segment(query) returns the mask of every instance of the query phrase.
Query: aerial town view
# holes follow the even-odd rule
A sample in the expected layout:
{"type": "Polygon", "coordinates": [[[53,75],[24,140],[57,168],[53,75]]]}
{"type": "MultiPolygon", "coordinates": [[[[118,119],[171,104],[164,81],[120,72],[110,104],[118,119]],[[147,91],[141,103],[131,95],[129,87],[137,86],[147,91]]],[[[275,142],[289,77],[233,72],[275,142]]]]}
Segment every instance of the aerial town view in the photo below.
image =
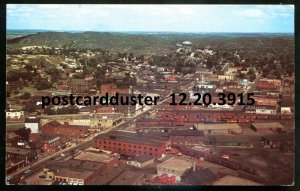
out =
{"type": "Polygon", "coordinates": [[[6,8],[7,15],[6,46],[6,174],[5,179],[6,185],[182,185],[294,185],[295,129],[294,114],[295,76],[294,5],[107,5],[68,5],[8,4],[6,8]]]}

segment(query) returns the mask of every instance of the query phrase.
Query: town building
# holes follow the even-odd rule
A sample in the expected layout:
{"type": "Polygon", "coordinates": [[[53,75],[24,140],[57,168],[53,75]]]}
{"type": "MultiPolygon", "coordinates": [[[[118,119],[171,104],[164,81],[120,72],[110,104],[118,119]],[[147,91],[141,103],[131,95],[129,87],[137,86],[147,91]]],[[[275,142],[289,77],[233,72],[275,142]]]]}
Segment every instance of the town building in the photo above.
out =
{"type": "Polygon", "coordinates": [[[238,134],[242,133],[242,128],[236,123],[198,123],[194,124],[194,126],[197,130],[204,132],[204,134],[238,134]]]}
{"type": "Polygon", "coordinates": [[[256,106],[255,109],[255,113],[258,114],[277,114],[277,106],[256,106]]]}
{"type": "Polygon", "coordinates": [[[154,157],[148,154],[144,155],[135,156],[131,159],[127,161],[127,164],[135,167],[142,168],[149,165],[154,163],[154,157]]]}
{"type": "Polygon", "coordinates": [[[155,158],[160,158],[164,156],[165,151],[170,145],[170,140],[164,137],[154,136],[144,133],[136,133],[121,131],[114,131],[103,134],[101,134],[94,138],[94,147],[98,149],[110,151],[116,153],[134,156],[149,154],[155,158]]]}
{"type": "Polygon", "coordinates": [[[115,96],[116,94],[117,93],[121,95],[127,95],[132,93],[132,88],[128,87],[119,87],[115,84],[111,83],[106,83],[108,84],[101,84],[100,89],[101,94],[104,95],[107,93],[108,93],[108,96],[115,96]]]}
{"type": "Polygon", "coordinates": [[[23,160],[25,164],[28,164],[36,160],[36,153],[35,151],[31,149],[21,148],[6,146],[6,160],[15,160],[19,161],[23,160]]]}
{"type": "Polygon", "coordinates": [[[190,170],[190,172],[186,173],[182,178],[184,182],[190,185],[211,185],[211,183],[218,179],[217,175],[213,173],[210,169],[206,168],[204,169],[200,169],[190,170]]]}
{"type": "Polygon", "coordinates": [[[20,138],[19,135],[17,135],[15,131],[6,131],[6,136],[5,140],[6,146],[12,146],[17,145],[17,141],[18,142],[20,138]]]}
{"type": "Polygon", "coordinates": [[[14,92],[22,89],[24,85],[24,82],[22,81],[15,81],[13,82],[6,82],[7,91],[12,92],[14,92]]]}
{"type": "Polygon", "coordinates": [[[88,149],[83,152],[82,152],[78,155],[74,157],[75,159],[88,161],[99,162],[105,163],[107,166],[109,168],[116,164],[117,162],[117,158],[109,154],[107,154],[103,152],[95,151],[95,150],[91,148],[89,149],[88,149]]]}
{"type": "Polygon", "coordinates": [[[262,95],[256,95],[254,96],[253,97],[254,101],[255,99],[255,106],[259,105],[260,106],[276,106],[278,103],[278,98],[274,96],[262,95]]]}
{"type": "Polygon", "coordinates": [[[202,141],[204,136],[204,132],[199,130],[171,130],[170,133],[170,137],[172,141],[172,144],[178,144],[191,145],[200,144],[202,141]]]}
{"type": "MultiPolygon", "coordinates": [[[[109,185],[109,183],[113,181],[116,178],[123,172],[124,172],[124,169],[118,166],[113,166],[113,167],[105,169],[105,170],[101,172],[101,174],[96,177],[90,182],[89,181],[88,185],[109,185]]],[[[127,184],[128,186],[128,183],[127,184]]]]}
{"type": "Polygon", "coordinates": [[[31,131],[31,133],[38,133],[39,131],[39,126],[40,122],[39,118],[38,118],[34,116],[30,116],[26,118],[25,119],[25,127],[30,129],[31,131]]]}
{"type": "Polygon", "coordinates": [[[55,181],[66,183],[70,185],[85,185],[87,184],[100,174],[107,168],[106,164],[101,162],[88,161],[75,159],[69,159],[71,160],[50,164],[43,168],[43,171],[46,177],[55,181]]]}
{"type": "Polygon", "coordinates": [[[124,171],[112,181],[108,184],[111,185],[142,185],[145,179],[145,174],[141,172],[126,170],[124,171]]]}
{"type": "Polygon", "coordinates": [[[48,152],[50,151],[55,152],[63,148],[65,146],[62,146],[61,141],[61,140],[60,136],[56,135],[50,135],[37,133],[34,133],[30,134],[30,141],[33,143],[37,142],[38,140],[41,144],[41,148],[43,151],[44,152],[48,152]]]}
{"type": "Polygon", "coordinates": [[[282,98],[282,100],[280,104],[281,108],[280,109],[280,113],[283,114],[291,114],[294,106],[294,101],[291,95],[283,95],[282,98]]]}
{"type": "Polygon", "coordinates": [[[192,162],[185,159],[173,158],[170,159],[162,163],[157,165],[157,176],[162,176],[160,175],[167,174],[170,178],[170,176],[174,176],[176,177],[176,181],[181,181],[181,178],[186,171],[192,168],[193,164],[192,162]]]}
{"type": "Polygon", "coordinates": [[[68,86],[70,87],[72,93],[88,93],[93,87],[93,78],[89,77],[84,78],[86,79],[73,79],[75,78],[70,79],[68,86]]]}
{"type": "Polygon", "coordinates": [[[122,114],[118,113],[111,113],[113,114],[105,113],[101,113],[97,114],[78,114],[58,115],[51,115],[45,116],[47,115],[41,116],[40,124],[43,125],[51,121],[55,120],[59,122],[59,123],[63,123],[67,122],[71,125],[75,125],[88,126],[92,128],[98,128],[102,130],[104,130],[113,126],[116,125],[122,121],[122,114]]]}
{"type": "Polygon", "coordinates": [[[261,141],[264,145],[264,148],[277,149],[279,149],[284,152],[293,152],[294,150],[294,143],[295,139],[294,135],[290,134],[278,134],[276,135],[266,135],[262,136],[261,141]]]}
{"type": "Polygon", "coordinates": [[[24,111],[15,110],[11,109],[10,111],[6,111],[6,119],[19,119],[24,117],[24,111]]]}
{"type": "Polygon", "coordinates": [[[275,89],[279,89],[281,86],[281,80],[269,79],[261,79],[257,84],[257,88],[260,89],[266,90],[267,89],[271,90],[275,89]]]}
{"type": "Polygon", "coordinates": [[[284,127],[281,123],[277,122],[268,122],[264,123],[252,123],[250,127],[250,128],[256,132],[262,133],[273,132],[280,132],[284,131],[284,127]]]}
{"type": "Polygon", "coordinates": [[[70,137],[75,138],[80,138],[82,139],[88,137],[90,133],[89,128],[90,128],[89,126],[77,125],[71,125],[67,122],[66,122],[63,124],[59,123],[59,122],[55,120],[46,124],[41,127],[41,132],[42,134],[53,135],[57,134],[58,135],[70,137]]]}
{"type": "Polygon", "coordinates": [[[206,145],[211,145],[215,147],[231,147],[248,148],[252,148],[252,145],[248,137],[239,135],[240,136],[232,135],[226,135],[228,136],[220,135],[212,135],[214,136],[209,136],[204,143],[206,145]]]}

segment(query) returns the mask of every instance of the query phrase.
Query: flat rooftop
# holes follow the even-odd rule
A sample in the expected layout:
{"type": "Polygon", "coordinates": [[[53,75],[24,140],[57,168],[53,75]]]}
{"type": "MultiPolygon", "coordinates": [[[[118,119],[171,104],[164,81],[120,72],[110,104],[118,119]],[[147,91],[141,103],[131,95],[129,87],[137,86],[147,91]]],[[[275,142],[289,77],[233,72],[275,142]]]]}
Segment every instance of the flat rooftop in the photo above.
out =
{"type": "Polygon", "coordinates": [[[58,176],[70,177],[71,178],[84,179],[91,175],[93,173],[100,168],[106,164],[104,163],[91,161],[87,161],[75,159],[71,159],[69,160],[64,162],[60,162],[51,164],[46,167],[47,168],[54,172],[55,175],[58,176]]]}
{"type": "MultiPolygon", "coordinates": [[[[42,115],[41,114],[40,119],[51,119],[55,120],[55,119],[59,120],[68,119],[94,119],[95,117],[93,113],[93,115],[89,114],[70,114],[66,115],[42,115]]],[[[104,113],[102,114],[96,114],[96,117],[100,119],[101,117],[101,119],[105,118],[110,119],[116,119],[122,116],[122,114],[120,113],[114,113],[110,114],[108,113],[104,113]]]]}
{"type": "Polygon", "coordinates": [[[132,171],[126,170],[124,171],[116,178],[110,183],[108,184],[111,185],[135,185],[138,181],[139,183],[139,180],[143,178],[144,174],[144,173],[132,171]]]}
{"type": "Polygon", "coordinates": [[[192,165],[193,165],[191,161],[189,161],[182,159],[176,158],[172,158],[158,165],[158,167],[167,168],[165,169],[170,169],[178,171],[184,171],[192,167],[192,165]]]}
{"type": "Polygon", "coordinates": [[[112,160],[112,157],[111,156],[104,153],[96,152],[86,151],[88,152],[84,152],[75,157],[75,159],[81,160],[90,161],[98,162],[107,163],[112,160]]]}
{"type": "Polygon", "coordinates": [[[199,130],[218,129],[241,129],[240,125],[236,123],[196,123],[194,126],[199,130]]]}
{"type": "Polygon", "coordinates": [[[125,170],[119,167],[112,167],[105,170],[98,176],[89,183],[87,184],[90,185],[107,185],[112,181],[124,171],[125,170]]]}
{"type": "Polygon", "coordinates": [[[281,123],[277,122],[268,122],[264,123],[252,123],[252,127],[253,125],[256,129],[271,128],[284,128],[284,127],[281,123]]]}
{"type": "Polygon", "coordinates": [[[33,151],[32,150],[23,148],[19,148],[6,146],[6,153],[16,154],[27,155],[25,154],[29,154],[33,151]]]}
{"type": "Polygon", "coordinates": [[[166,141],[170,140],[169,139],[164,137],[150,135],[146,133],[133,133],[121,131],[114,131],[99,135],[94,139],[107,140],[112,140],[130,143],[134,144],[147,145],[159,147],[164,145],[166,141]]]}

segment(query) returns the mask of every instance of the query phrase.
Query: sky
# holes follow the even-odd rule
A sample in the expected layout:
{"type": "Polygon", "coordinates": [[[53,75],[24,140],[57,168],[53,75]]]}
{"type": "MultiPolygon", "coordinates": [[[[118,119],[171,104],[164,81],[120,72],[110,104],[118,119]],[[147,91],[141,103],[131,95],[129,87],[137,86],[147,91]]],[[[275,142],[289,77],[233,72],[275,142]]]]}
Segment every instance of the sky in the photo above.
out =
{"type": "Polygon", "coordinates": [[[249,33],[253,32],[266,33],[294,33],[294,5],[119,5],[101,4],[93,5],[87,5],[41,4],[7,4],[7,29],[39,29],[61,31],[139,31],[186,32],[242,32],[249,33]]]}

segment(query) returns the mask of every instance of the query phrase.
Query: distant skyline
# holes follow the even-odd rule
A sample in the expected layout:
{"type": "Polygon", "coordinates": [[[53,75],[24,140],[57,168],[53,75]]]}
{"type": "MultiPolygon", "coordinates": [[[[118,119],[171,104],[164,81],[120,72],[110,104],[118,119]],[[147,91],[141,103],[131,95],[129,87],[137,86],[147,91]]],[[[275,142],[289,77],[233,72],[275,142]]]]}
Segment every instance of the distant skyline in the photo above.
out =
{"type": "Polygon", "coordinates": [[[294,5],[116,5],[101,4],[93,5],[77,5],[51,4],[7,4],[7,29],[53,30],[56,31],[103,31],[120,32],[124,31],[155,32],[225,32],[252,33],[294,33],[294,5]]]}

